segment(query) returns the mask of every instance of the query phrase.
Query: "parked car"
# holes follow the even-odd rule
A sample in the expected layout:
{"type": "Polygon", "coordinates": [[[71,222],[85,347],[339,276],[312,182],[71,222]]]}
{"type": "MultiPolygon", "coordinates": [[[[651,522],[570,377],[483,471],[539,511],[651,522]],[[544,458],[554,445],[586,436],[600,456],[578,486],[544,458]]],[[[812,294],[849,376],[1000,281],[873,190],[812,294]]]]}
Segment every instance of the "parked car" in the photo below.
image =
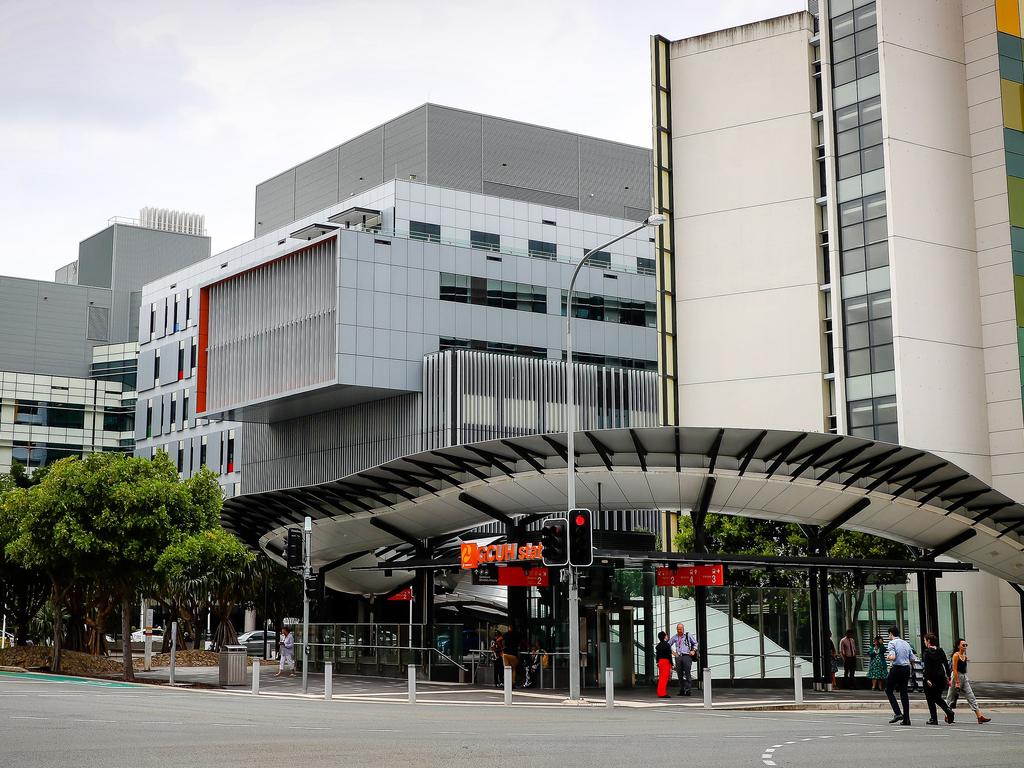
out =
{"type": "MultiPolygon", "coordinates": [[[[247,646],[247,655],[263,656],[264,651],[264,630],[254,630],[242,634],[238,636],[238,644],[247,646]]],[[[277,635],[277,631],[266,631],[266,644],[268,653],[272,652],[276,649],[277,635]]]]}
{"type": "MultiPolygon", "coordinates": [[[[140,643],[145,641],[145,631],[140,629],[132,633],[131,638],[131,643],[140,643]]],[[[162,641],[164,634],[163,628],[159,627],[154,627],[152,630],[152,634],[154,645],[158,641],[162,641]]]]}

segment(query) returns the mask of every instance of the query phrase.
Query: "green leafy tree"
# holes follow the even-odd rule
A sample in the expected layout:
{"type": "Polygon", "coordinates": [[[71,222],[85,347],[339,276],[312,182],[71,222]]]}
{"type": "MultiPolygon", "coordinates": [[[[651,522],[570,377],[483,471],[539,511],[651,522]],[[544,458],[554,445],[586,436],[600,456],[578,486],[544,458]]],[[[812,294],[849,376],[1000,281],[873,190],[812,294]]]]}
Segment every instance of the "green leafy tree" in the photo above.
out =
{"type": "Polygon", "coordinates": [[[256,556],[232,534],[220,528],[198,531],[168,546],[157,561],[156,571],[167,591],[179,609],[183,609],[190,626],[194,624],[202,609],[208,607],[220,622],[213,639],[214,647],[220,648],[237,642],[237,634],[229,617],[236,604],[252,602],[257,584],[262,585],[256,565],[256,556]]]}
{"type": "Polygon", "coordinates": [[[44,574],[36,570],[23,568],[5,553],[6,544],[13,538],[15,531],[12,520],[5,512],[4,496],[18,487],[31,487],[33,476],[26,475],[23,466],[15,462],[10,473],[0,475],[0,597],[3,609],[9,619],[9,628],[17,645],[23,645],[28,641],[32,619],[42,607],[49,593],[48,582],[44,574]]]}
{"type": "Polygon", "coordinates": [[[50,578],[53,613],[54,670],[59,672],[61,647],[61,605],[75,586],[106,590],[121,607],[125,680],[133,678],[130,643],[132,602],[165,548],[178,539],[217,525],[222,496],[214,474],[205,470],[185,481],[181,481],[174,466],[163,452],[149,460],[109,452],[58,461],[39,485],[6,494],[4,507],[15,532],[6,546],[7,555],[25,567],[37,568],[50,578]]]}

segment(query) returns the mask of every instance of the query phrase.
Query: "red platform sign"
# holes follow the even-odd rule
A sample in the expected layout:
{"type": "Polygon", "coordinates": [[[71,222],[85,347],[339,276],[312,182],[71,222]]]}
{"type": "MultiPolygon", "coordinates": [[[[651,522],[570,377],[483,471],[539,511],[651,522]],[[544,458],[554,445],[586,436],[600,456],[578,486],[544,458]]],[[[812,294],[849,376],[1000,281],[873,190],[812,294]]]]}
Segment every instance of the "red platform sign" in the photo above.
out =
{"type": "Polygon", "coordinates": [[[510,567],[502,567],[497,569],[498,585],[513,587],[549,587],[549,569],[543,566],[530,568],[510,567]]]}
{"type": "Polygon", "coordinates": [[[413,601],[413,590],[411,586],[409,586],[386,599],[389,601],[413,601]]]}
{"type": "Polygon", "coordinates": [[[689,566],[681,567],[660,567],[655,570],[657,586],[682,587],[705,586],[722,586],[724,582],[724,567],[720,564],[710,565],[689,566]]]}

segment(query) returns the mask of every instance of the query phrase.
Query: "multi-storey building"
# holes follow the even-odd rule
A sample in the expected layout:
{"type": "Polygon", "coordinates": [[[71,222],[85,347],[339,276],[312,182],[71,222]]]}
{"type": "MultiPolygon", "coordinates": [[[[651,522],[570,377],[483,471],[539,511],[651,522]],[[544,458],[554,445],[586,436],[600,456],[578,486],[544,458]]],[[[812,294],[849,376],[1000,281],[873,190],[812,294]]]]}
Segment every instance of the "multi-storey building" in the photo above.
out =
{"type": "Polygon", "coordinates": [[[134,443],[135,384],[139,310],[142,285],[162,273],[209,257],[209,238],[198,232],[184,233],[164,226],[159,230],[118,219],[80,244],[78,259],[57,271],[56,282],[0,277],[0,325],[8,331],[0,339],[0,470],[6,473],[14,461],[34,469],[64,457],[97,451],[133,451],[134,443]]]}
{"type": "MultiPolygon", "coordinates": [[[[823,0],[801,13],[678,41],[653,39],[656,204],[674,220],[658,241],[660,316],[663,352],[680,366],[663,365],[664,410],[668,423],[829,431],[901,444],[942,456],[1016,500],[1024,499],[1024,421],[1021,407],[1022,277],[1024,181],[1017,151],[1023,151],[1021,21],[1018,3],[987,0],[823,0]]],[[[1004,582],[983,573],[945,577],[943,589],[963,589],[965,620],[981,675],[1001,680],[1024,677],[1018,595],[1004,582]]]]}
{"type": "MultiPolygon", "coordinates": [[[[561,410],[543,402],[555,399],[563,351],[564,291],[574,260],[648,216],[650,155],[645,149],[433,105],[425,105],[257,186],[256,239],[148,284],[143,295],[136,435],[141,456],[165,449],[186,475],[205,465],[217,470],[228,496],[331,480],[406,453],[499,429],[513,434],[559,427],[561,410]]],[[[650,237],[642,231],[595,255],[577,287],[578,360],[592,365],[583,397],[593,424],[652,423],[655,411],[655,314],[650,237]]]]}

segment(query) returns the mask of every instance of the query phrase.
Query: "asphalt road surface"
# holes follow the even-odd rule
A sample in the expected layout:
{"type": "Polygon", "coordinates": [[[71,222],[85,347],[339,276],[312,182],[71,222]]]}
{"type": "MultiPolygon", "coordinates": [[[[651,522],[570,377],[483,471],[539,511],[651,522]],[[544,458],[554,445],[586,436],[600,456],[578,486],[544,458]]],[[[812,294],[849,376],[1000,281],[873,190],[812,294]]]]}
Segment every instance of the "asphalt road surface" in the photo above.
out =
{"type": "Polygon", "coordinates": [[[961,707],[962,721],[952,726],[925,726],[926,713],[914,709],[915,725],[909,729],[889,725],[881,712],[712,712],[663,709],[615,709],[603,708],[380,704],[265,697],[10,675],[0,673],[0,766],[24,768],[103,768],[153,765],[329,767],[374,766],[618,766],[625,768],[679,765],[731,768],[742,766],[788,766],[827,767],[895,765],[901,768],[958,766],[1019,768],[1024,762],[1024,713],[996,711],[992,723],[981,727],[961,707]]]}

